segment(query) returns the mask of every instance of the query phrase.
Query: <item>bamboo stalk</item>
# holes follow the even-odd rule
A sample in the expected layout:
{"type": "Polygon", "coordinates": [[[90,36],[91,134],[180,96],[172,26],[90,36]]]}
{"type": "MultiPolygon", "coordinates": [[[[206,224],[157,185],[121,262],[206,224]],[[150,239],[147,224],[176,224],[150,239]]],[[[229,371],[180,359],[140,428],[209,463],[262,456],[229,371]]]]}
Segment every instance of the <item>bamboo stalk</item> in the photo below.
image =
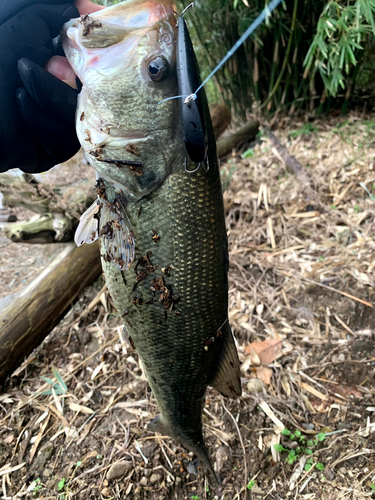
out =
{"type": "Polygon", "coordinates": [[[281,69],[278,77],[275,84],[266,100],[262,105],[262,108],[267,106],[268,102],[272,99],[280,85],[282,79],[288,62],[292,46],[296,23],[298,6],[298,0],[294,0],[294,5],[292,21],[291,29],[287,47],[285,55],[281,69]]]}

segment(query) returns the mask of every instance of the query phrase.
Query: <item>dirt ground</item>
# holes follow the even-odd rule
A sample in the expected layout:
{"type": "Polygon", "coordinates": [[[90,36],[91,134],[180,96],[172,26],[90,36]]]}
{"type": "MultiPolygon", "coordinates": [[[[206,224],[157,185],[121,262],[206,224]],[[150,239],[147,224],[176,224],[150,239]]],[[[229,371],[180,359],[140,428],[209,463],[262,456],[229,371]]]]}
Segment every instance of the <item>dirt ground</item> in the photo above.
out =
{"type": "MultiPolygon", "coordinates": [[[[122,325],[101,279],[86,290],[64,319],[6,383],[0,396],[0,477],[3,499],[30,498],[59,499],[199,500],[276,499],[363,499],[375,495],[375,318],[374,314],[375,222],[375,123],[370,116],[354,113],[349,116],[299,120],[282,118],[274,132],[286,148],[303,165],[303,177],[290,174],[267,138],[262,137],[254,147],[223,162],[222,174],[230,249],[229,312],[242,364],[242,397],[235,401],[226,400],[209,389],[203,417],[206,443],[224,485],[219,489],[210,483],[202,469],[176,441],[147,431],[147,424],[157,413],[156,405],[138,361],[137,353],[124,341],[122,325]]],[[[17,291],[57,253],[60,245],[50,246],[13,244],[1,238],[1,297],[17,291]]]]}

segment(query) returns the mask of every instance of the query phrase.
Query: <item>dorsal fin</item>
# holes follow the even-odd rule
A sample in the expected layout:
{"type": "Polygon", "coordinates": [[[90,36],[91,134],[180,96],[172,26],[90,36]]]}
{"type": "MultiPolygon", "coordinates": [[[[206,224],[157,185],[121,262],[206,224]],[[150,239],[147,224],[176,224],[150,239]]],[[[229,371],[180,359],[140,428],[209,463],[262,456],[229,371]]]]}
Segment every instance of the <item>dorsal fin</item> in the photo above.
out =
{"type": "Polygon", "coordinates": [[[240,373],[240,364],[236,347],[229,323],[227,321],[221,329],[225,342],[223,346],[219,363],[216,373],[209,385],[213,387],[224,396],[234,399],[240,396],[242,392],[241,388],[240,373]]]}

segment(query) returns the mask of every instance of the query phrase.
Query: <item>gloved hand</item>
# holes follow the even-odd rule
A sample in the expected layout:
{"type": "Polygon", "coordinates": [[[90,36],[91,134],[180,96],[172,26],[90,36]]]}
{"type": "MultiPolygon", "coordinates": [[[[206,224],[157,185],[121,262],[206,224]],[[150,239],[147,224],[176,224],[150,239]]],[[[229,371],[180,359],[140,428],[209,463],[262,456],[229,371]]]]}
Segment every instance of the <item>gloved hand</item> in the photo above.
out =
{"type": "Polygon", "coordinates": [[[47,72],[43,68],[53,54],[52,39],[58,35],[64,23],[75,17],[79,17],[79,13],[72,0],[0,0],[0,171],[18,167],[26,172],[35,173],[44,171],[72,157],[80,148],[75,131],[75,116],[77,91],[47,72]]]}

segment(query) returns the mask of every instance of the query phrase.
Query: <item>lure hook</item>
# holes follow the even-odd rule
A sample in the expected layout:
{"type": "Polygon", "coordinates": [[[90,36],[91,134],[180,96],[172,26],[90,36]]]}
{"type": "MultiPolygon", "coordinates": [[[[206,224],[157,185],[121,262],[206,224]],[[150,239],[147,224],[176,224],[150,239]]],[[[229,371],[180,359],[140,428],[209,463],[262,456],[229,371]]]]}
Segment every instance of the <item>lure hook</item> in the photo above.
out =
{"type": "Polygon", "coordinates": [[[187,159],[185,156],[185,169],[184,167],[186,173],[192,174],[198,171],[200,167],[201,163],[202,162],[199,162],[197,167],[193,170],[189,170],[187,167],[187,159]]]}
{"type": "Polygon", "coordinates": [[[182,17],[190,8],[195,6],[195,2],[192,2],[182,11],[181,16],[182,17]]]}
{"type": "Polygon", "coordinates": [[[198,163],[196,168],[193,170],[189,170],[187,167],[187,158],[185,158],[185,166],[184,168],[187,173],[192,174],[198,171],[202,164],[205,174],[206,173],[208,173],[210,169],[209,160],[208,156],[206,156],[206,157],[203,161],[198,163]]]}

